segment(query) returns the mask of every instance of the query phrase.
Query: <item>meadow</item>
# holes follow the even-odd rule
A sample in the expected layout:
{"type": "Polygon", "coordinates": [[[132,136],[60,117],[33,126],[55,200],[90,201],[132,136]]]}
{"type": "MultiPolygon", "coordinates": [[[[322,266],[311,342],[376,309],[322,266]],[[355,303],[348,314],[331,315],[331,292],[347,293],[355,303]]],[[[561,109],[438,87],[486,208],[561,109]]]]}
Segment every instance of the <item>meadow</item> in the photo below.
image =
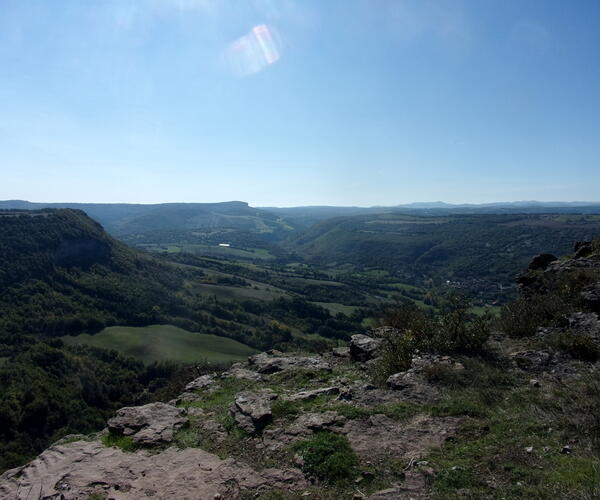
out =
{"type": "Polygon", "coordinates": [[[228,338],[192,332],[170,325],[153,325],[145,327],[127,327],[119,326],[109,327],[94,335],[86,334],[63,337],[63,341],[68,345],[78,344],[115,350],[124,355],[133,357],[147,364],[157,361],[174,361],[184,363],[195,363],[203,361],[218,363],[243,360],[257,351],[239,342],[228,338]]]}

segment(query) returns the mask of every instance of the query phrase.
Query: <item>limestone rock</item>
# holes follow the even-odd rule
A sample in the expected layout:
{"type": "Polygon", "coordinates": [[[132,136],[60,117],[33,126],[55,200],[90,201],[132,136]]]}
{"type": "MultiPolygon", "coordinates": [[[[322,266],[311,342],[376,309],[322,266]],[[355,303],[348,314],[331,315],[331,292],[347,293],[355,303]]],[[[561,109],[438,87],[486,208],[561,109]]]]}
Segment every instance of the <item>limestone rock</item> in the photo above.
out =
{"type": "Polygon", "coordinates": [[[138,407],[125,407],[118,410],[116,416],[108,420],[108,429],[112,433],[131,437],[135,441],[141,444],[151,445],[172,442],[175,431],[185,424],[184,410],[161,402],[157,402],[138,407]]]}
{"type": "Polygon", "coordinates": [[[338,387],[332,386],[333,387],[318,388],[318,389],[302,391],[289,396],[284,397],[285,400],[290,401],[308,400],[313,399],[320,396],[327,395],[331,395],[338,394],[340,391],[338,387]]]}
{"type": "Polygon", "coordinates": [[[391,375],[386,382],[389,388],[402,394],[402,399],[408,401],[422,403],[436,400],[439,396],[439,389],[426,381],[423,375],[417,372],[409,370],[410,371],[401,372],[391,375]]]}
{"type": "Polygon", "coordinates": [[[350,356],[350,351],[349,347],[337,347],[332,350],[332,352],[333,356],[343,358],[349,358],[350,356]]]}
{"type": "Polygon", "coordinates": [[[213,388],[216,384],[215,380],[216,374],[209,374],[198,377],[194,380],[186,385],[185,391],[190,391],[206,389],[213,388]]]}
{"type": "Polygon", "coordinates": [[[250,364],[256,367],[257,371],[261,374],[269,374],[292,369],[331,370],[331,366],[320,357],[313,357],[291,356],[287,357],[279,356],[273,356],[267,353],[261,353],[249,358],[250,364]]]}
{"type": "Polygon", "coordinates": [[[0,476],[0,499],[22,500],[35,498],[73,500],[89,498],[94,495],[117,500],[162,499],[208,499],[219,498],[236,499],[241,497],[245,491],[258,492],[271,489],[304,490],[308,485],[303,475],[298,469],[266,469],[259,472],[233,459],[222,460],[215,455],[197,448],[178,449],[170,448],[159,453],[150,453],[143,451],[128,453],[116,448],[107,447],[96,441],[79,441],[63,445],[52,446],[26,466],[10,470],[0,476]]]}
{"type": "Polygon", "coordinates": [[[292,433],[301,433],[302,430],[319,431],[344,424],[346,420],[346,418],[334,411],[324,411],[326,412],[312,413],[306,413],[299,416],[291,426],[292,433]]]}
{"type": "Polygon", "coordinates": [[[255,392],[246,391],[238,393],[235,397],[234,403],[230,406],[230,412],[239,427],[250,434],[254,434],[260,431],[272,418],[271,401],[277,398],[277,395],[271,391],[265,390],[257,393],[255,392]]]}
{"type": "Polygon", "coordinates": [[[241,364],[237,363],[234,365],[232,365],[228,371],[223,373],[222,377],[230,377],[235,378],[240,380],[259,381],[263,378],[260,374],[255,371],[244,368],[241,364]]]}
{"type": "Polygon", "coordinates": [[[363,362],[367,361],[376,357],[376,354],[381,345],[382,341],[381,339],[377,339],[363,334],[358,334],[351,337],[350,346],[350,355],[353,360],[363,362]]]}

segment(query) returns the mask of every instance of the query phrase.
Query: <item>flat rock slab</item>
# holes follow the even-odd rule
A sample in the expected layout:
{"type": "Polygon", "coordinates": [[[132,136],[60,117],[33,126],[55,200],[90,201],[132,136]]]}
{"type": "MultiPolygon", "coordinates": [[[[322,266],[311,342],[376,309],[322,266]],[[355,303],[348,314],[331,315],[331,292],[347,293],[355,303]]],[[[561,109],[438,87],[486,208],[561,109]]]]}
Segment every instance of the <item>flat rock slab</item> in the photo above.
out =
{"type": "Polygon", "coordinates": [[[138,407],[125,407],[118,410],[116,416],[108,420],[108,428],[111,433],[120,435],[129,436],[135,441],[141,444],[152,445],[172,442],[176,430],[186,423],[185,410],[176,407],[165,403],[157,402],[138,407]]]}
{"type": "Polygon", "coordinates": [[[158,499],[191,500],[220,498],[227,499],[238,499],[244,490],[256,492],[279,488],[286,490],[306,489],[307,484],[302,473],[296,469],[268,469],[258,472],[246,465],[232,459],[222,460],[215,455],[197,448],[178,449],[170,448],[160,453],[151,454],[146,451],[127,453],[119,449],[106,447],[98,442],[79,441],[63,445],[55,445],[45,451],[28,465],[7,471],[0,476],[0,498],[13,500],[50,499],[77,500],[88,498],[93,494],[116,500],[158,499]]]}
{"type": "Polygon", "coordinates": [[[419,415],[407,421],[396,421],[380,413],[363,420],[349,420],[339,432],[346,435],[356,453],[366,461],[388,456],[406,460],[421,458],[430,450],[442,446],[448,437],[452,436],[456,433],[461,419],[453,417],[436,418],[426,415],[419,415]]]}
{"type": "Polygon", "coordinates": [[[267,353],[261,353],[249,358],[250,364],[256,367],[257,372],[264,374],[269,374],[292,369],[324,370],[331,371],[331,366],[320,357],[314,357],[292,356],[288,357],[278,356],[273,356],[267,353]]]}
{"type": "Polygon", "coordinates": [[[333,386],[331,387],[327,387],[310,390],[302,391],[288,396],[284,396],[283,399],[289,401],[296,401],[309,400],[314,399],[320,396],[331,395],[339,394],[340,391],[338,387],[333,386]]]}
{"type": "Polygon", "coordinates": [[[439,389],[426,381],[424,377],[416,373],[408,371],[395,374],[389,377],[386,382],[389,387],[401,396],[402,401],[421,403],[434,402],[439,398],[440,394],[439,389]]]}

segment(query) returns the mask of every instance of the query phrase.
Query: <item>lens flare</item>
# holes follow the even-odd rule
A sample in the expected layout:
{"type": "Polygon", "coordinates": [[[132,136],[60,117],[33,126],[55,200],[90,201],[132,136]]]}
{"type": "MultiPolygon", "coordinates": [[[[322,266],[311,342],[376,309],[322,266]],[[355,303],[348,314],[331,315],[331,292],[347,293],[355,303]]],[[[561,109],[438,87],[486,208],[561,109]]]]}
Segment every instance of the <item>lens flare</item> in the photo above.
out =
{"type": "Polygon", "coordinates": [[[236,40],[229,45],[226,52],[226,58],[230,68],[233,73],[238,76],[246,76],[257,73],[280,59],[281,54],[280,45],[274,30],[265,25],[254,26],[249,33],[236,40]]]}

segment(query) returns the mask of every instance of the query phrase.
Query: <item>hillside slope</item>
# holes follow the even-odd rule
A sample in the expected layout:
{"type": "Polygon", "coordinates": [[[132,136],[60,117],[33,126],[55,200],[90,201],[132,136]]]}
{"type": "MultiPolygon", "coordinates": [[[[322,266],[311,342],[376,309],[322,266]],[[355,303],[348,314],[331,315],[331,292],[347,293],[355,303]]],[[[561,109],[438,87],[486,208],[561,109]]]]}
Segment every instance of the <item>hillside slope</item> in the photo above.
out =
{"type": "Polygon", "coordinates": [[[600,215],[517,214],[513,215],[454,215],[420,216],[395,213],[333,218],[317,224],[290,240],[289,248],[316,264],[336,268],[348,263],[357,268],[380,268],[414,284],[421,284],[430,278],[441,284],[447,280],[466,282],[459,284],[468,289],[471,281],[484,280],[496,285],[510,286],[513,280],[514,270],[525,266],[532,253],[547,251],[560,254],[567,252],[573,241],[600,236],[600,215]]]}
{"type": "Polygon", "coordinates": [[[182,270],[135,251],[106,234],[101,226],[81,211],[68,209],[48,209],[38,212],[0,212],[0,250],[2,257],[0,261],[0,305],[4,312],[0,321],[0,331],[59,335],[86,330],[95,331],[106,325],[122,323],[129,324],[144,324],[159,316],[162,321],[184,322],[189,315],[185,309],[183,300],[174,293],[183,287],[184,279],[194,275],[194,270],[182,270]]]}

